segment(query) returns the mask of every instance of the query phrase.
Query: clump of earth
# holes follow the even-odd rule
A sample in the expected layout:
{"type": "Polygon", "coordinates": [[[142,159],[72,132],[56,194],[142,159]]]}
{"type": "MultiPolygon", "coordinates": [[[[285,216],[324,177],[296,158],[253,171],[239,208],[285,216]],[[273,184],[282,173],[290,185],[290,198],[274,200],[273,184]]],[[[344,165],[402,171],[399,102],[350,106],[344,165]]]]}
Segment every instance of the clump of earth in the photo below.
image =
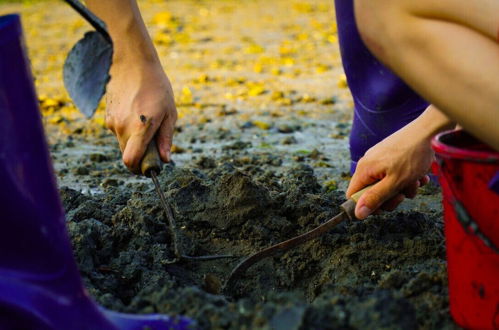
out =
{"type": "Polygon", "coordinates": [[[206,261],[192,261],[168,264],[168,260],[173,258],[172,239],[158,198],[151,183],[137,183],[130,189],[121,189],[120,185],[109,186],[105,194],[88,195],[69,188],[61,188],[61,194],[77,261],[89,292],[101,305],[114,310],[135,313],[159,313],[190,316],[201,329],[219,328],[230,329],[268,328],[277,329],[347,329],[376,328],[381,329],[456,328],[449,316],[444,238],[440,211],[430,212],[402,211],[369,217],[366,221],[344,222],[322,237],[287,252],[254,265],[228,291],[221,288],[231,270],[244,256],[312,229],[335,215],[344,199],[344,193],[337,190],[329,191],[319,184],[314,169],[303,163],[280,172],[250,163],[236,167],[233,163],[204,158],[191,167],[166,166],[159,177],[161,185],[174,212],[184,253],[192,256],[231,254],[241,258],[206,261]]]}
{"type": "MultiPolygon", "coordinates": [[[[102,305],[113,310],[134,313],[159,313],[190,316],[200,329],[302,329],[411,328],[436,329],[455,328],[448,313],[445,252],[438,190],[428,190],[416,203],[404,202],[397,212],[371,217],[361,222],[345,222],[319,239],[255,265],[228,290],[221,288],[229,273],[241,258],[168,264],[173,255],[172,242],[164,215],[150,180],[134,176],[123,166],[117,141],[106,128],[103,103],[92,120],[86,120],[76,109],[63,88],[62,71],[65,55],[90,27],[62,1],[23,1],[19,3],[0,3],[0,13],[20,12],[43,117],[77,261],[89,293],[102,305]]],[[[159,179],[175,214],[184,253],[190,255],[231,254],[242,257],[316,227],[337,213],[348,184],[350,163],[347,147],[354,105],[342,67],[332,0],[219,1],[141,0],[141,10],[162,62],[173,84],[179,116],[172,152],[178,166],[165,168],[159,179]]]]}

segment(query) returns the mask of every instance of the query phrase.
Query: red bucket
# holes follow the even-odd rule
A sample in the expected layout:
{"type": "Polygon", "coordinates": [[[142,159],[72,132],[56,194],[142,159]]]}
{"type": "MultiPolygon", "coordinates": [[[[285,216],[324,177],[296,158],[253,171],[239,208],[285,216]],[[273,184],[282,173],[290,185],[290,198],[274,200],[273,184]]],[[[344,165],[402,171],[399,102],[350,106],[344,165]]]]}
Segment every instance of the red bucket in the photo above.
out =
{"type": "Polygon", "coordinates": [[[439,134],[431,141],[436,154],[436,162],[434,168],[442,186],[448,271],[450,310],[453,318],[462,327],[474,329],[499,329],[499,160],[499,153],[490,148],[463,131],[452,131],[439,134]]]}

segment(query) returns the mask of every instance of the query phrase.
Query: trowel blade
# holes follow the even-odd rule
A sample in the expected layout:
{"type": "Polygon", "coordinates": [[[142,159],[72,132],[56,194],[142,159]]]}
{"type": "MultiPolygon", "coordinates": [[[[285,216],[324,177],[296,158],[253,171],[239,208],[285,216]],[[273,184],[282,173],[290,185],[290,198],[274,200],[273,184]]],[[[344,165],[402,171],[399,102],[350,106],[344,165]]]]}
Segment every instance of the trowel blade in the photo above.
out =
{"type": "Polygon", "coordinates": [[[112,44],[108,41],[98,32],[92,31],[85,34],[83,38],[76,43],[67,56],[64,66],[63,72],[64,84],[69,94],[77,108],[88,118],[92,117],[96,110],[102,97],[106,90],[106,86],[110,78],[109,72],[112,62],[112,44]]]}

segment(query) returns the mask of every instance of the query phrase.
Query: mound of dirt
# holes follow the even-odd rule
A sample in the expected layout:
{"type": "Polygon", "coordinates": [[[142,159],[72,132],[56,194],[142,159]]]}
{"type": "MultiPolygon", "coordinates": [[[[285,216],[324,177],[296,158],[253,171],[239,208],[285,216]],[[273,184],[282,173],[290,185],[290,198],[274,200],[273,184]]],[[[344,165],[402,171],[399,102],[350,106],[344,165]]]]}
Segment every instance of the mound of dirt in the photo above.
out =
{"type": "MultiPolygon", "coordinates": [[[[255,265],[238,282],[231,292],[220,293],[220,285],[240,259],[229,259],[168,264],[167,260],[173,257],[171,239],[162,210],[152,184],[138,184],[127,190],[111,186],[105,195],[88,196],[67,188],[62,188],[61,193],[75,254],[89,292],[104,306],[118,311],[145,313],[184,314],[196,320],[200,328],[346,329],[361,328],[399,329],[436,328],[455,328],[448,314],[448,305],[445,250],[440,213],[401,212],[370,217],[367,221],[343,223],[322,237],[293,250],[255,265]]],[[[174,211],[184,253],[193,256],[219,254],[233,254],[242,257],[311,229],[335,215],[344,199],[342,191],[329,192],[320,186],[311,167],[300,165],[281,174],[249,164],[238,168],[228,162],[214,168],[214,160],[205,159],[195,168],[166,167],[160,176],[160,182],[174,211]]]]}

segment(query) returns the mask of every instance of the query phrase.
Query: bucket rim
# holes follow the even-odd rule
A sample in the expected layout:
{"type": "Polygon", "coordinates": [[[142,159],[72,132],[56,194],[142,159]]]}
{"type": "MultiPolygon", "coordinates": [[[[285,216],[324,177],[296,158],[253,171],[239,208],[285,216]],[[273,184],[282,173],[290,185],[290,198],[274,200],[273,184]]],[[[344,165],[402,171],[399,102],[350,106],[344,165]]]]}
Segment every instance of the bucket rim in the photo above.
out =
{"type": "Polygon", "coordinates": [[[499,152],[492,150],[488,151],[482,150],[475,150],[451,145],[445,142],[444,140],[450,137],[460,136],[464,136],[479,142],[479,140],[475,138],[468,133],[462,130],[448,130],[438,134],[432,139],[431,144],[436,154],[436,155],[447,158],[451,158],[475,162],[482,162],[496,164],[494,163],[499,163],[499,152]]]}

